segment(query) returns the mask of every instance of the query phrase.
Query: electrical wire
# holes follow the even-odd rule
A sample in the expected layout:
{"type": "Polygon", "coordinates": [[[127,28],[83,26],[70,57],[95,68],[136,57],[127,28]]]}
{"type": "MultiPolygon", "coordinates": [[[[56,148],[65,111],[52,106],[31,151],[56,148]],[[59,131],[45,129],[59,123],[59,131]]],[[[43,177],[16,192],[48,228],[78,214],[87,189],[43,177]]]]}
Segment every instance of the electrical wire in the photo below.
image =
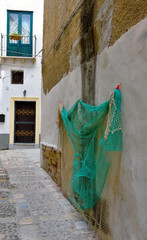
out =
{"type": "MultiPolygon", "coordinates": [[[[2,63],[4,64],[0,64],[1,65],[13,67],[21,67],[21,65],[12,64],[14,65],[10,64],[2,63]]],[[[41,68],[43,67],[35,67],[34,65],[33,69],[34,69],[37,68],[35,69],[41,68]]],[[[32,65],[31,67],[29,63],[28,68],[32,68],[32,65]]],[[[23,64],[22,68],[24,66],[23,64]]]]}
{"type": "MultiPolygon", "coordinates": [[[[0,48],[0,50],[4,51],[5,52],[16,54],[20,54],[20,52],[7,50],[4,48],[0,48]]],[[[36,56],[41,57],[43,56],[39,56],[39,54],[39,52],[40,54],[43,50],[42,48],[38,53],[38,54],[34,55],[34,57],[38,57],[36,56]]],[[[24,54],[29,56],[27,57],[30,57],[30,54],[26,53],[24,54]]],[[[1,57],[3,57],[2,55],[1,57]]],[[[23,53],[22,52],[22,54],[23,54],[23,53]]],[[[5,56],[4,55],[4,57],[5,57],[5,56]]],[[[13,57],[13,56],[12,55],[12,57],[13,57]]],[[[14,57],[15,57],[15,56],[14,55],[14,57]]],[[[17,56],[16,55],[16,57],[17,57],[17,56]]],[[[21,57],[21,56],[20,55],[20,57],[21,57]]]]}
{"type": "MultiPolygon", "coordinates": [[[[25,68],[25,67],[29,65],[31,68],[32,66],[31,67],[29,62],[29,64],[27,63],[25,64],[20,68],[13,72],[12,74],[15,74],[16,72],[21,70],[25,68]]],[[[2,80],[3,80],[11,76],[11,74],[8,75],[2,78],[2,80]]],[[[2,65],[13,66],[15,65],[4,64],[2,65]]],[[[40,53],[43,49],[41,49],[36,56],[40,53]]],[[[42,68],[40,67],[33,67],[36,68],[42,68]]],[[[16,65],[15,66],[19,67],[21,66],[16,65]]]]}
{"type": "Polygon", "coordinates": [[[42,62],[42,64],[49,55],[51,51],[57,42],[60,38],[67,27],[71,21],[74,16],[77,12],[81,6],[83,4],[84,0],[80,0],[77,5],[73,12],[72,13],[68,20],[65,24],[63,28],[58,35],[54,42],[53,42],[45,56],[43,57],[42,62]]]}

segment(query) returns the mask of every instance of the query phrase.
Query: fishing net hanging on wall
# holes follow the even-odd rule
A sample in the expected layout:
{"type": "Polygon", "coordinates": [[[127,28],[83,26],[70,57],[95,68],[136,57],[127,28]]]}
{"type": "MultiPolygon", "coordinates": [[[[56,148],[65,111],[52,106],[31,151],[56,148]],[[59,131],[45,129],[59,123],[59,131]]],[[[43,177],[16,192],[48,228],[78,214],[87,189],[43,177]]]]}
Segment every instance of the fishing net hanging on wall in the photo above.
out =
{"type": "Polygon", "coordinates": [[[67,112],[63,106],[61,117],[63,121],[74,150],[75,154],[74,155],[73,172],[69,184],[69,199],[74,205],[77,209],[84,211],[87,209],[92,209],[95,205],[100,197],[105,183],[110,166],[110,153],[113,151],[122,151],[122,138],[121,115],[121,110],[120,106],[121,102],[121,92],[116,88],[108,101],[98,106],[92,106],[84,103],[80,100],[77,101],[71,109],[67,112]]]}

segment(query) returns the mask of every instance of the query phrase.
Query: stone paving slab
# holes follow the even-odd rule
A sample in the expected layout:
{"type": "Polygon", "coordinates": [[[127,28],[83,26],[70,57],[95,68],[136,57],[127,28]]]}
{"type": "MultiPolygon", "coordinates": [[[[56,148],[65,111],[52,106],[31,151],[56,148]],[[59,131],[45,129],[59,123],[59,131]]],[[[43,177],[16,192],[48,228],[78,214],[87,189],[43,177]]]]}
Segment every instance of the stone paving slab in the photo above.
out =
{"type": "Polygon", "coordinates": [[[56,184],[44,170],[40,168],[40,149],[24,149],[22,150],[14,150],[0,151],[0,240],[78,240],[93,240],[98,238],[95,234],[89,227],[87,223],[83,217],[70,203],[64,196],[56,184]]]}

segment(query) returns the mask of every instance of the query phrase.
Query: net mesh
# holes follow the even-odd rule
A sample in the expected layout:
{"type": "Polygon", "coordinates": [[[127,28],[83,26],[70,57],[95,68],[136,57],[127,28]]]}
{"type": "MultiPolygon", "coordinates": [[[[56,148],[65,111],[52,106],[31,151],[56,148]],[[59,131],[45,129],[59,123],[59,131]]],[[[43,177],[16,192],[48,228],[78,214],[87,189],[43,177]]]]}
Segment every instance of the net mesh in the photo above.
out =
{"type": "Polygon", "coordinates": [[[105,184],[108,172],[110,167],[111,153],[117,151],[121,152],[122,148],[122,138],[121,115],[121,110],[120,106],[121,102],[121,92],[116,88],[108,101],[98,106],[92,106],[84,103],[80,100],[77,101],[71,109],[67,112],[63,106],[62,113],[62,119],[66,129],[74,150],[74,155],[73,172],[69,182],[69,200],[73,203],[76,208],[85,212],[87,209],[91,209],[95,206],[101,195],[105,184]]]}

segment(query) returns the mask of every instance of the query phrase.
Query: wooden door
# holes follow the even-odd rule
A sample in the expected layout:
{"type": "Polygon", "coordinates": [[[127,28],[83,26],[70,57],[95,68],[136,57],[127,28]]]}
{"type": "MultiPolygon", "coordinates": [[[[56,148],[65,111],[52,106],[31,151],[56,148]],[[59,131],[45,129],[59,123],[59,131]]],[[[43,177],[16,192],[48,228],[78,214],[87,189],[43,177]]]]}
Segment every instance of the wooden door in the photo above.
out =
{"type": "Polygon", "coordinates": [[[35,141],[35,115],[36,103],[34,102],[17,102],[16,100],[15,105],[15,127],[14,142],[17,143],[34,143],[35,141]]]}

